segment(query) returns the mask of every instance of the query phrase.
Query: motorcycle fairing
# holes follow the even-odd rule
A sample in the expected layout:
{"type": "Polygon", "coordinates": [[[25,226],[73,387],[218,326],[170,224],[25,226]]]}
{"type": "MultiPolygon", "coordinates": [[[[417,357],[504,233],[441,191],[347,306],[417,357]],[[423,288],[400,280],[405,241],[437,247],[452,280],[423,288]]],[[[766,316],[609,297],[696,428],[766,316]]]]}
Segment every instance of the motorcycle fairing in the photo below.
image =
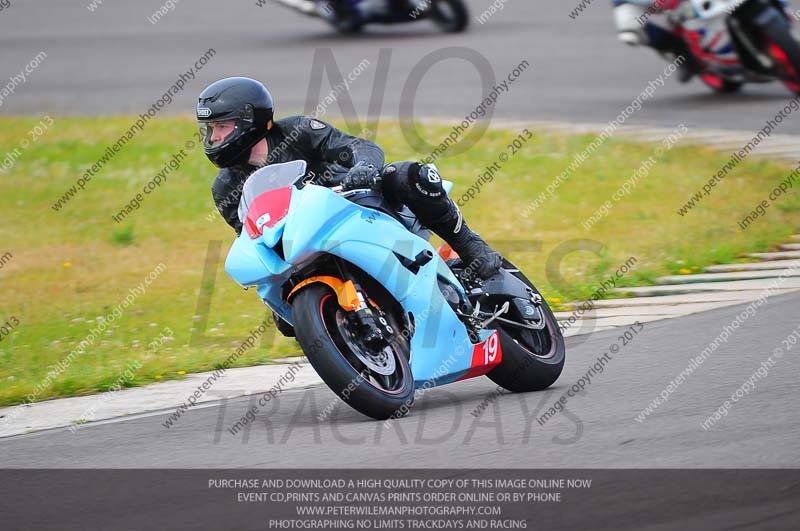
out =
{"type": "Polygon", "coordinates": [[[471,368],[457,380],[463,380],[487,374],[491,370],[502,362],[502,349],[499,337],[499,333],[495,330],[484,340],[474,346],[472,354],[471,368]]]}
{"type": "MultiPolygon", "coordinates": [[[[265,229],[264,236],[252,240],[245,230],[235,241],[226,261],[225,270],[242,286],[256,285],[262,300],[288,322],[292,323],[291,307],[282,299],[282,287],[292,273],[322,254],[334,255],[356,265],[381,284],[394,297],[413,320],[414,332],[410,340],[412,356],[410,362],[417,387],[449,383],[472,375],[475,346],[470,340],[466,328],[446,301],[438,286],[437,278],[441,277],[465,295],[460,283],[427,241],[411,233],[396,220],[389,215],[354,204],[328,188],[314,185],[292,190],[292,199],[287,215],[274,227],[265,229]],[[402,264],[397,254],[411,261],[425,249],[434,254],[434,258],[415,273],[402,264]]],[[[494,332],[482,330],[479,340],[484,343],[494,332]]]]}

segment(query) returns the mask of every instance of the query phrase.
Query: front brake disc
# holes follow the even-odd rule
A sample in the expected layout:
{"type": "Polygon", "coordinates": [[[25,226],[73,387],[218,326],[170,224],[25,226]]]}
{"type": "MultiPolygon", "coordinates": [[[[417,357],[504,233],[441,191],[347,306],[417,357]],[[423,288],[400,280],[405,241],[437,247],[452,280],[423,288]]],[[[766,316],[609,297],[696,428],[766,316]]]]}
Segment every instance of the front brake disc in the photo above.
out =
{"type": "Polygon", "coordinates": [[[345,342],[350,349],[352,353],[372,371],[378,374],[387,376],[394,374],[396,367],[396,363],[393,351],[391,347],[387,346],[377,353],[372,353],[359,341],[354,336],[349,328],[349,324],[341,311],[337,313],[337,324],[345,342]]]}

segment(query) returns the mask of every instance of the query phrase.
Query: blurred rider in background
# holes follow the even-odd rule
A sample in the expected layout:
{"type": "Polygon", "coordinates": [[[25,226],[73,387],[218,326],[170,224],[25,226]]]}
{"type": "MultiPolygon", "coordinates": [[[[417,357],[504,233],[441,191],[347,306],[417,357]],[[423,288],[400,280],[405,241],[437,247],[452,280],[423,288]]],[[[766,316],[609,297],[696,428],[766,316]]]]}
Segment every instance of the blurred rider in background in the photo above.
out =
{"type": "MultiPolygon", "coordinates": [[[[355,18],[361,17],[358,5],[362,0],[316,0],[320,13],[329,14],[333,13],[337,18],[342,19],[354,17],[355,18]]],[[[391,7],[403,7],[411,0],[384,0],[387,13],[391,7]]],[[[375,6],[370,7],[374,10],[375,6]]]]}
{"type": "MultiPolygon", "coordinates": [[[[644,45],[652,47],[659,53],[668,57],[673,60],[682,55],[685,60],[679,65],[678,78],[681,82],[687,82],[701,70],[699,62],[683,39],[675,34],[671,24],[663,17],[663,24],[654,23],[653,18],[675,9],[687,0],[611,0],[614,7],[614,21],[616,25],[619,39],[629,45],[644,45]]],[[[779,0],[788,14],[790,7],[787,0],[779,0]]]]}
{"type": "Polygon", "coordinates": [[[682,82],[688,82],[699,70],[698,62],[683,39],[674,34],[668,23],[661,25],[653,22],[652,18],[678,6],[684,0],[611,0],[614,7],[614,21],[616,25],[619,39],[630,46],[645,45],[653,48],[661,54],[673,59],[683,56],[684,60],[679,66],[678,79],[682,82]]]}

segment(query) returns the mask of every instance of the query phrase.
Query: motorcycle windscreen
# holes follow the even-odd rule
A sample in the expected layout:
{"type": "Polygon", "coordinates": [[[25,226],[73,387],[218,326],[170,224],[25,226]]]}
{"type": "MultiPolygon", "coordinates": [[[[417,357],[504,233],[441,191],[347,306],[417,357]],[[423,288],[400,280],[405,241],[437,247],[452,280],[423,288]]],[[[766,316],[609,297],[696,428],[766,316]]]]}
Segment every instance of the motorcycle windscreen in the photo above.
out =
{"type": "Polygon", "coordinates": [[[283,198],[284,194],[268,194],[271,192],[283,189],[290,190],[293,185],[304,177],[306,169],[306,162],[302,160],[291,161],[291,162],[270,165],[256,171],[248,178],[243,187],[238,212],[239,219],[247,229],[250,236],[254,238],[260,235],[260,231],[270,218],[274,219],[276,214],[271,207],[276,206],[279,211],[288,207],[288,196],[283,198]],[[274,196],[280,195],[285,205],[271,205],[270,195],[274,196]],[[248,220],[248,216],[254,218],[251,224],[248,220]],[[256,208],[256,212],[251,211],[256,208]]]}

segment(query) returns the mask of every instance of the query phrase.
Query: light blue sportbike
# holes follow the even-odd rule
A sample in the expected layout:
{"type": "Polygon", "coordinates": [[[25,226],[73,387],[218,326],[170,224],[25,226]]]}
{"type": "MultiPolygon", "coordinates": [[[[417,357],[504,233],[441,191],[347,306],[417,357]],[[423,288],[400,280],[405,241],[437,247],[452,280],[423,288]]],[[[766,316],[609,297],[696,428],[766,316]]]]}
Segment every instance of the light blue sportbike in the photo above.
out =
{"type": "MultiPolygon", "coordinates": [[[[244,185],[238,213],[244,227],[227,256],[226,270],[243,288],[256,287],[260,297],[284,322],[283,330],[292,330],[308,359],[321,378],[342,400],[360,412],[377,420],[405,414],[413,402],[415,391],[483,375],[509,391],[522,392],[545,389],[559,378],[565,359],[564,340],[553,313],[531,282],[506,259],[500,271],[488,280],[479,280],[446,244],[435,251],[428,241],[430,234],[407,209],[399,211],[389,206],[378,191],[366,190],[346,191],[302,182],[306,166],[304,160],[266,166],[252,174],[244,185]]],[[[449,194],[453,183],[443,182],[449,194]]]]}

